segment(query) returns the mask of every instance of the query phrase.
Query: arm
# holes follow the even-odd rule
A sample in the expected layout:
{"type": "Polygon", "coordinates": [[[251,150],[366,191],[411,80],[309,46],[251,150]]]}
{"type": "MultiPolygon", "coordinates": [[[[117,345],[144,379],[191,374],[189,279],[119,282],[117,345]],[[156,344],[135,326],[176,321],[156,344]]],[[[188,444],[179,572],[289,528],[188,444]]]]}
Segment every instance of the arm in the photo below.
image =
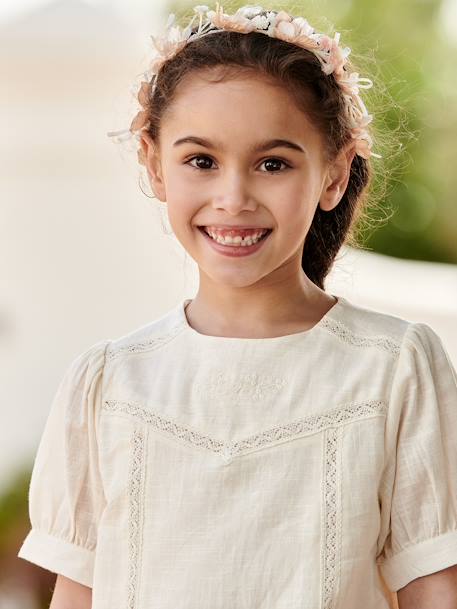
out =
{"type": "Polygon", "coordinates": [[[397,591],[399,609],[442,609],[457,609],[457,564],[442,570],[416,579],[397,591]]]}
{"type": "Polygon", "coordinates": [[[58,573],[51,603],[49,609],[91,609],[92,603],[92,589],[66,577],[58,573]]]}

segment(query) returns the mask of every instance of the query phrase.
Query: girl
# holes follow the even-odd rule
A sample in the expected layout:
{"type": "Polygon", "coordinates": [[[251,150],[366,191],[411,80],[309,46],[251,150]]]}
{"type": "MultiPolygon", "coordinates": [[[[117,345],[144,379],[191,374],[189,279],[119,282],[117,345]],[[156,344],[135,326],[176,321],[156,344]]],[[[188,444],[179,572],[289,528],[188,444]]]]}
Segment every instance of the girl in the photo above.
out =
{"type": "Polygon", "coordinates": [[[348,47],[314,30],[305,18],[250,5],[229,16],[218,4],[215,11],[196,5],[194,20],[183,30],[170,19],[163,40],[153,39],[157,52],[137,94],[142,108],[127,131],[109,133],[119,140],[134,135],[155,196],[166,204],[174,234],[199,267],[199,292],[156,319],[124,336],[95,343],[72,362],[59,387],[38,449],[30,486],[31,529],[18,555],[59,574],[53,607],[74,604],[101,609],[387,609],[391,591],[398,592],[400,608],[457,607],[457,387],[455,371],[438,335],[427,325],[368,309],[325,291],[324,281],[361,208],[372,175],[373,140],[369,131],[370,116],[359,93],[373,83],[350,70],[348,47]]]}

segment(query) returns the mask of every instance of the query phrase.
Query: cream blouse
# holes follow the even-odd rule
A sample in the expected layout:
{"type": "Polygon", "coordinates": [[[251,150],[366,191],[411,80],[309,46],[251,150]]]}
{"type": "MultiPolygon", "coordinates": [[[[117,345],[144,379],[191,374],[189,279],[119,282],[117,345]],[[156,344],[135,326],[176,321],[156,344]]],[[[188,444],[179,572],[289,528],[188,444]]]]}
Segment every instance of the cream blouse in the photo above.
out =
{"type": "Polygon", "coordinates": [[[417,323],[356,305],[342,296],[313,329],[271,338],[233,338],[200,334],[189,325],[185,313],[188,298],[157,319],[117,339],[101,340],[74,359],[63,377],[52,404],[36,456],[29,491],[30,530],[17,556],[93,588],[93,609],[386,609],[390,606],[378,569],[392,592],[414,580],[457,563],[457,384],[455,370],[438,335],[426,323],[417,323]]]}

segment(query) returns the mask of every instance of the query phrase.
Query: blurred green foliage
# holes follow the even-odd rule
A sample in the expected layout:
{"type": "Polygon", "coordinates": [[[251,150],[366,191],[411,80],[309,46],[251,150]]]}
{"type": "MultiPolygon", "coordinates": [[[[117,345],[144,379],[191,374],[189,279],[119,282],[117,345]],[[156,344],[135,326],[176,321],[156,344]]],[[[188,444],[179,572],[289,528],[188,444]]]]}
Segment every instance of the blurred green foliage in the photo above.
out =
{"type": "MultiPolygon", "coordinates": [[[[445,0],[370,0],[316,0],[291,3],[280,1],[261,5],[268,9],[283,9],[291,14],[304,16],[318,30],[332,35],[336,31],[341,32],[341,43],[352,48],[351,58],[362,76],[373,79],[374,87],[361,93],[370,113],[374,116],[373,124],[375,141],[374,150],[382,154],[383,160],[372,160],[376,175],[373,186],[373,193],[378,202],[370,213],[370,224],[374,229],[362,234],[364,249],[401,258],[451,263],[457,263],[457,206],[454,194],[457,188],[457,131],[457,94],[455,66],[457,62],[457,32],[453,42],[444,35],[441,14],[445,0]]],[[[192,17],[195,2],[181,1],[169,2],[165,12],[174,12],[179,23],[181,17],[192,17]]],[[[232,13],[245,2],[221,2],[225,12],[232,13]]]]}
{"type": "MultiPolygon", "coordinates": [[[[379,76],[405,118],[404,129],[411,135],[402,158],[395,158],[395,162],[400,162],[401,170],[387,164],[387,175],[392,174],[394,178],[386,205],[391,206],[393,213],[388,222],[370,236],[367,245],[375,251],[402,258],[457,263],[457,216],[454,195],[457,185],[457,175],[451,169],[457,161],[457,92],[455,88],[455,61],[457,57],[457,46],[452,46],[440,30],[440,13],[443,8],[443,0],[405,0],[401,3],[390,0],[369,3],[358,0],[353,0],[340,22],[342,27],[351,30],[354,44],[359,54],[370,53],[375,45],[375,55],[379,69],[379,76]]],[[[387,115],[386,128],[393,129],[397,118],[387,115]]]]}
{"type": "Polygon", "coordinates": [[[8,554],[11,546],[11,542],[17,542],[17,527],[23,527],[24,523],[28,523],[28,491],[30,483],[30,471],[21,469],[14,477],[10,484],[2,490],[0,497],[0,559],[8,554]]]}

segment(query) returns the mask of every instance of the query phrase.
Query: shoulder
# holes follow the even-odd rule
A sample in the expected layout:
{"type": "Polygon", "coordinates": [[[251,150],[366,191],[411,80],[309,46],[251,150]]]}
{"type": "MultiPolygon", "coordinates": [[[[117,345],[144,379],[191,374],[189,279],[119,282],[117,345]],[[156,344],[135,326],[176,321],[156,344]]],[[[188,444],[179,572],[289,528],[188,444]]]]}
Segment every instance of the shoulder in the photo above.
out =
{"type": "Polygon", "coordinates": [[[155,350],[161,347],[174,339],[183,329],[183,324],[178,310],[182,303],[180,303],[159,317],[124,334],[114,339],[110,339],[106,354],[106,361],[110,362],[117,359],[155,350]]]}
{"type": "Polygon", "coordinates": [[[400,316],[385,312],[375,307],[363,306],[340,296],[341,305],[334,315],[330,316],[326,325],[331,332],[344,342],[354,347],[373,347],[395,356],[400,353],[402,344],[414,322],[400,316]]]}
{"type": "Polygon", "coordinates": [[[355,303],[347,299],[342,299],[343,306],[335,321],[333,331],[341,334],[349,342],[362,345],[374,345],[390,352],[398,359],[408,353],[414,351],[422,353],[430,358],[434,356],[444,355],[448,356],[440,337],[430,325],[424,322],[416,322],[400,316],[384,312],[374,307],[366,307],[355,303]]]}
{"type": "Polygon", "coordinates": [[[85,382],[89,378],[94,378],[100,375],[103,370],[105,364],[107,351],[112,339],[106,338],[91,344],[83,350],[78,352],[68,363],[61,381],[62,386],[66,384],[74,386],[78,383],[85,382]]]}

